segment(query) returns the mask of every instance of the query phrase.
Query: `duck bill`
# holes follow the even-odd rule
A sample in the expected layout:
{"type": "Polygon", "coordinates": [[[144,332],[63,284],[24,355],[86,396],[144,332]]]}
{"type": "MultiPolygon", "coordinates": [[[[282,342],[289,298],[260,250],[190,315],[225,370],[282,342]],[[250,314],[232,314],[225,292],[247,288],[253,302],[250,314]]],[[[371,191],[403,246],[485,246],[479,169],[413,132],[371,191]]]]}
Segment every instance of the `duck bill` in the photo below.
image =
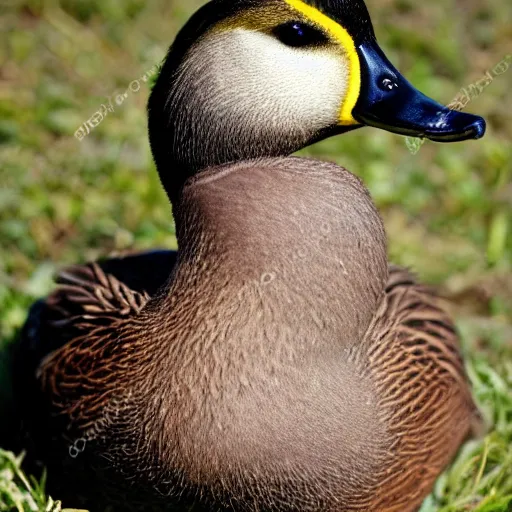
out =
{"type": "Polygon", "coordinates": [[[440,142],[449,142],[480,138],[484,135],[486,127],[484,119],[474,115],[452,110],[429,98],[412,86],[396,69],[389,61],[375,41],[362,43],[357,49],[361,66],[361,88],[359,98],[352,112],[354,119],[361,124],[377,127],[395,133],[408,136],[423,137],[440,142]]]}

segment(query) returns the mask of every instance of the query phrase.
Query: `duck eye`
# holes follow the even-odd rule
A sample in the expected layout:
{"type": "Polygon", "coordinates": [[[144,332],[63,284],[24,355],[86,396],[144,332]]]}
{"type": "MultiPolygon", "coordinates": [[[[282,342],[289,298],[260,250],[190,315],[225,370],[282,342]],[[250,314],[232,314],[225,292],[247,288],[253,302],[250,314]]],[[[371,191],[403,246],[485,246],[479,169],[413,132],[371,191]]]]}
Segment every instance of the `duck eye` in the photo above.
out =
{"type": "Polygon", "coordinates": [[[325,43],[328,41],[327,37],[319,30],[309,25],[297,21],[293,21],[275,27],[273,31],[274,35],[284,44],[291,47],[302,47],[318,45],[325,43]]]}

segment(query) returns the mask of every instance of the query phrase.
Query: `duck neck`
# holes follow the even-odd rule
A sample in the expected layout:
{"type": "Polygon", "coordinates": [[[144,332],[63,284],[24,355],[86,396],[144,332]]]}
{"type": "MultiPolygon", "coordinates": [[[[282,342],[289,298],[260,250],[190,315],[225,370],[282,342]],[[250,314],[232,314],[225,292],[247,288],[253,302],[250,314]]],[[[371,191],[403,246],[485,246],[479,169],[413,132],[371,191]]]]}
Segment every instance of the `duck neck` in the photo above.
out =
{"type": "MultiPolygon", "coordinates": [[[[287,156],[319,140],[353,129],[358,126],[338,126],[336,115],[331,116],[337,109],[338,98],[325,101],[327,110],[318,112],[282,99],[286,92],[279,83],[269,84],[254,82],[254,71],[250,62],[246,62],[245,54],[239,54],[237,39],[229,34],[204,35],[205,21],[194,18],[179,35],[170,50],[150,97],[148,105],[150,144],[161,180],[172,202],[176,202],[186,180],[201,170],[220,165],[259,158],[287,156]]],[[[215,17],[212,4],[207,4],[208,15],[197,13],[204,18],[215,17]]]]}
{"type": "Polygon", "coordinates": [[[222,92],[211,85],[207,88],[190,77],[190,73],[182,74],[178,71],[170,75],[170,89],[169,81],[164,84],[159,80],[151,95],[149,103],[149,128],[151,148],[161,181],[172,203],[176,203],[186,180],[203,170],[220,165],[263,158],[287,156],[315,142],[350,129],[346,127],[313,128],[309,130],[302,126],[287,126],[286,115],[275,117],[271,112],[256,113],[260,120],[255,124],[254,113],[245,108],[242,115],[223,106],[222,101],[228,104],[229,98],[222,97],[222,92]]]}

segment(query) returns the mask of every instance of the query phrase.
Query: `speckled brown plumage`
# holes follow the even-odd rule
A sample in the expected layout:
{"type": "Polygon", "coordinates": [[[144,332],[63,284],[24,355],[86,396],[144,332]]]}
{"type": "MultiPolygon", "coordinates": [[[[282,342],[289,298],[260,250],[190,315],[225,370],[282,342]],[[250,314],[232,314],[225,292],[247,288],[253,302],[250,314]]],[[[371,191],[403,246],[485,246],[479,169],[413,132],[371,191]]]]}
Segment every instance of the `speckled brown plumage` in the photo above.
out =
{"type": "Polygon", "coordinates": [[[386,247],[381,221],[360,181],[336,166],[298,159],[273,160],[210,171],[189,185],[176,212],[182,250],[172,269],[175,253],[158,253],[149,291],[129,288],[122,281],[125,271],[133,276],[156,256],[151,254],[123,261],[109,262],[68,269],[60,275],[57,289],[40,308],[45,327],[37,332],[39,346],[54,335],[62,346],[45,357],[37,370],[40,410],[36,420],[41,456],[66,483],[61,491],[76,501],[76,477],[89,482],[100,502],[127,497],[134,508],[139,501],[153,506],[194,505],[196,510],[357,511],[415,511],[439,474],[478,421],[462,364],[454,327],[429,291],[418,285],[407,271],[386,265],[386,247]],[[288,202],[276,204],[284,193],[288,202]]]}

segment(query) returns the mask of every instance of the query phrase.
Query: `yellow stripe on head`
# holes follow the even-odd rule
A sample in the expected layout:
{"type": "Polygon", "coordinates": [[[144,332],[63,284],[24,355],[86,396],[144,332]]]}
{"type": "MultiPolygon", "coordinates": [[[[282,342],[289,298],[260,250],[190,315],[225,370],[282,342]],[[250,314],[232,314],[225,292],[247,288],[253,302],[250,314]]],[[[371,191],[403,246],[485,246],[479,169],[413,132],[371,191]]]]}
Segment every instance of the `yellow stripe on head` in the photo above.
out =
{"type": "Polygon", "coordinates": [[[359,97],[361,85],[361,77],[359,57],[356,50],[354,41],[346,29],[317,9],[301,0],[284,0],[287,4],[300,13],[314,24],[322,29],[334,40],[343,46],[346,52],[350,67],[349,74],[348,88],[345,100],[341,106],[339,121],[341,125],[351,125],[358,124],[352,115],[352,111],[356,104],[359,97]]]}

